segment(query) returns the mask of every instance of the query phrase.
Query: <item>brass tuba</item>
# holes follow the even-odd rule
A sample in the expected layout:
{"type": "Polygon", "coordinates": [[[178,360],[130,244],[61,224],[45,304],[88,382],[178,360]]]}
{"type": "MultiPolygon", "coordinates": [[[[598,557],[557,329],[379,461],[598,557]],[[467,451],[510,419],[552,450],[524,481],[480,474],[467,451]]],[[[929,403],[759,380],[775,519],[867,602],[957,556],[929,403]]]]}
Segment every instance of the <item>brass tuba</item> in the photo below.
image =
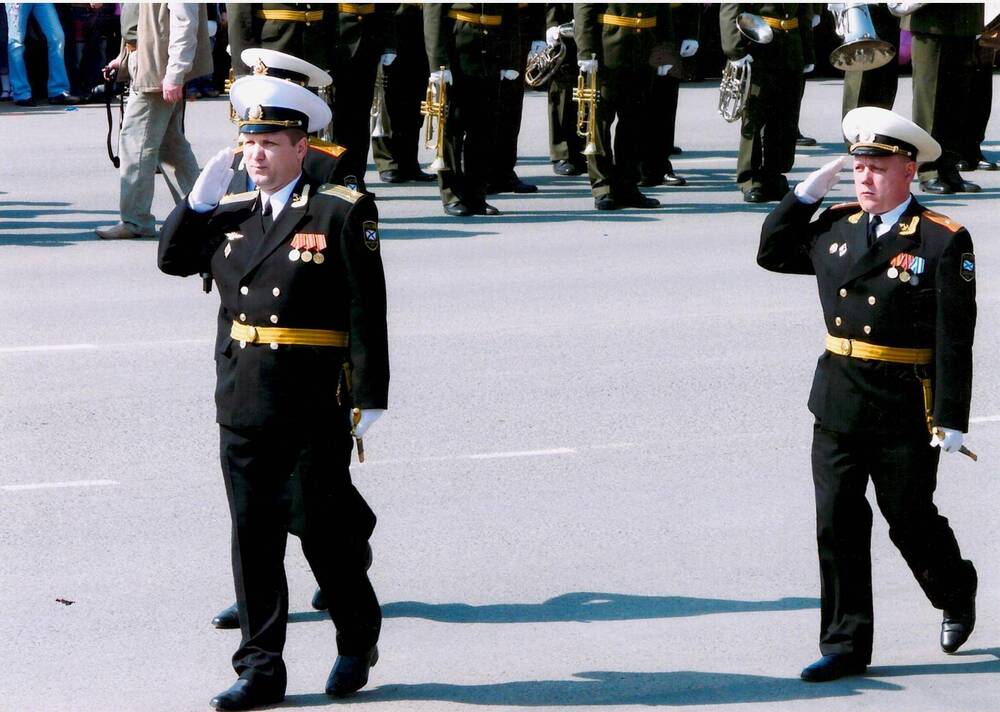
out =
{"type": "MultiPolygon", "coordinates": [[[[718,112],[728,122],[734,122],[742,117],[750,91],[752,71],[750,63],[737,64],[729,60],[724,69],[720,89],[718,112]]],[[[755,43],[766,44],[773,40],[773,30],[761,17],[748,13],[740,13],[735,22],[740,33],[755,43]]]]}
{"type": "Polygon", "coordinates": [[[386,91],[388,79],[385,73],[384,66],[380,63],[377,70],[373,103],[370,112],[371,134],[372,138],[392,138],[391,126],[388,119],[386,100],[386,91]]]}
{"type": "Polygon", "coordinates": [[[572,21],[558,26],[559,37],[557,43],[553,46],[547,46],[539,51],[529,53],[525,73],[525,82],[529,87],[536,88],[543,86],[553,77],[564,61],[568,50],[562,38],[574,38],[574,25],[572,21]]]}
{"type": "MultiPolygon", "coordinates": [[[[577,122],[576,127],[577,135],[588,140],[582,153],[586,156],[597,155],[601,153],[597,145],[598,129],[597,105],[600,100],[600,91],[598,87],[597,71],[590,72],[588,78],[586,72],[581,68],[578,78],[577,86],[572,90],[572,100],[577,103],[577,122]]],[[[596,54],[592,54],[592,59],[596,59],[596,54]]]]}
{"type": "Polygon", "coordinates": [[[843,38],[844,42],[831,52],[829,59],[832,65],[841,71],[862,71],[879,68],[893,59],[896,53],[895,47],[890,43],[877,37],[867,5],[862,2],[849,2],[845,3],[830,3],[829,8],[835,17],[837,34],[843,38]]]}
{"type": "Polygon", "coordinates": [[[444,157],[444,128],[448,113],[447,96],[447,84],[444,77],[445,67],[439,67],[440,79],[436,82],[431,80],[428,84],[425,100],[421,102],[420,111],[426,118],[424,126],[424,143],[426,148],[434,148],[436,157],[428,169],[437,172],[444,170],[445,166],[444,157]]]}

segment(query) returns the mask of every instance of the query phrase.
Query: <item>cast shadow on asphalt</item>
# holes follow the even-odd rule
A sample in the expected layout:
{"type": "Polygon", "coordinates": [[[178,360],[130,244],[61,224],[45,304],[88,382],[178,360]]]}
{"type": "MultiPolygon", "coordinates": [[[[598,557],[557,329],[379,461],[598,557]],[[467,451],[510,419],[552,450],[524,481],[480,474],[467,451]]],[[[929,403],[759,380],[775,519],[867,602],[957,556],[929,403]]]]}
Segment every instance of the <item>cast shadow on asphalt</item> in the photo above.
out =
{"type": "Polygon", "coordinates": [[[70,209],[71,203],[56,201],[29,202],[2,200],[0,204],[0,245],[10,245],[56,247],[68,245],[85,240],[97,240],[92,230],[110,222],[107,218],[94,221],[75,220],[71,222],[55,220],[38,220],[39,216],[69,216],[98,215],[117,216],[118,210],[88,210],[70,209]],[[11,234],[16,230],[78,230],[74,232],[11,234]]]}
{"type": "MultiPolygon", "coordinates": [[[[789,611],[819,608],[819,598],[787,597],[770,601],[750,601],[674,596],[646,596],[593,592],[574,592],[555,597],[540,603],[522,603],[475,605],[456,603],[437,604],[412,601],[403,601],[384,604],[382,610],[383,618],[419,618],[438,622],[466,624],[475,623],[490,623],[495,624],[522,623],[617,621],[685,617],[726,613],[789,611]]],[[[326,612],[305,612],[289,614],[289,622],[329,619],[326,612]]]]}

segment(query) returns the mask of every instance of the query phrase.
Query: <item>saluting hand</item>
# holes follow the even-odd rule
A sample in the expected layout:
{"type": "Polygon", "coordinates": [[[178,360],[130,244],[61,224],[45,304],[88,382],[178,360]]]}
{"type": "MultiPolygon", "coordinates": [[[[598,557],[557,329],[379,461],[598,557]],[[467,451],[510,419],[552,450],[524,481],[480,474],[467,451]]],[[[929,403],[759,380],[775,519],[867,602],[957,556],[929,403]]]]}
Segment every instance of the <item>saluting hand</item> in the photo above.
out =
{"type": "Polygon", "coordinates": [[[817,170],[811,173],[794,188],[795,195],[804,203],[812,204],[820,201],[840,180],[840,173],[844,166],[844,162],[842,156],[830,161],[817,170]]]}
{"type": "Polygon", "coordinates": [[[197,212],[207,212],[217,206],[227,190],[234,175],[234,171],[231,167],[233,156],[232,149],[227,147],[216,153],[205,165],[197,179],[188,197],[190,207],[197,212]]]}

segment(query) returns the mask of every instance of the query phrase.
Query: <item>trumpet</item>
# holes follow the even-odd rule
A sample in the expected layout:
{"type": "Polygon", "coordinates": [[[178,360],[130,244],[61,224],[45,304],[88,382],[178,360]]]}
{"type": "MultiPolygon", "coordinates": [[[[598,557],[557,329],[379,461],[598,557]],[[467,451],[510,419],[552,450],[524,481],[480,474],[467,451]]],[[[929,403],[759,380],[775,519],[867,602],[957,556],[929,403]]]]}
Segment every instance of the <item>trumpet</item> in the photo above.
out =
{"type": "MultiPolygon", "coordinates": [[[[582,153],[587,156],[602,154],[597,145],[598,132],[597,105],[600,100],[600,91],[598,87],[596,71],[590,72],[589,77],[585,77],[586,72],[581,68],[578,78],[577,86],[572,90],[572,100],[578,104],[576,129],[577,135],[588,140],[582,153]]],[[[596,59],[596,54],[592,54],[592,59],[596,59]]]]}
{"type": "Polygon", "coordinates": [[[376,138],[392,138],[391,126],[388,119],[386,101],[386,91],[388,79],[385,73],[384,66],[380,63],[377,70],[374,98],[370,112],[371,122],[371,137],[376,138]]]}
{"type": "Polygon", "coordinates": [[[425,148],[434,148],[436,157],[428,169],[437,172],[445,169],[444,155],[444,128],[448,113],[447,96],[447,84],[444,77],[445,67],[441,66],[439,70],[440,77],[438,81],[429,81],[425,100],[421,102],[420,111],[426,118],[424,126],[424,142],[425,148]]]}

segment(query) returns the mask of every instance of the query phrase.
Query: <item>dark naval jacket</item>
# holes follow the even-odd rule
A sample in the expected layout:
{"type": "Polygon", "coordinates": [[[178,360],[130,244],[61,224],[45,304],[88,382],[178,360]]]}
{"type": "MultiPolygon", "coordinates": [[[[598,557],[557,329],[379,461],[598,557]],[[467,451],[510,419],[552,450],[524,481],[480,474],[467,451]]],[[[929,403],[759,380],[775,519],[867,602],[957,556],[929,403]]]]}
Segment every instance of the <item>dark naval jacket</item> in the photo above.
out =
{"type": "Polygon", "coordinates": [[[247,428],[315,422],[336,423],[350,403],[359,408],[386,408],[389,374],[387,347],[385,286],[374,199],[341,186],[325,185],[303,173],[292,196],[265,235],[262,228],[259,191],[227,195],[212,212],[200,214],[188,208],[186,199],[173,210],[160,233],[159,266],[165,273],[183,276],[211,271],[220,295],[216,352],[217,376],[216,399],[218,423],[229,427],[247,428]],[[229,336],[233,321],[251,326],[342,331],[350,336],[347,348],[240,342],[229,336]],[[311,236],[312,248],[296,248],[303,238],[311,236]],[[351,368],[350,393],[344,374],[345,363],[351,368]],[[314,244],[321,235],[326,247],[314,244]],[[299,257],[311,251],[308,261],[299,257]]]}
{"type": "Polygon", "coordinates": [[[933,386],[933,424],[966,432],[968,427],[972,377],[972,349],[976,317],[975,262],[970,234],[960,225],[912,200],[897,223],[870,248],[867,244],[868,216],[857,203],[838,204],[822,212],[815,221],[809,222],[820,205],[803,204],[790,191],[764,222],[757,261],[762,267],[775,272],[815,275],[828,334],[839,339],[853,339],[880,346],[933,349],[933,362],[924,367],[861,359],[827,351],[818,360],[808,406],[824,428],[838,432],[913,433],[915,428],[927,431],[921,378],[930,378],[933,386]]]}

